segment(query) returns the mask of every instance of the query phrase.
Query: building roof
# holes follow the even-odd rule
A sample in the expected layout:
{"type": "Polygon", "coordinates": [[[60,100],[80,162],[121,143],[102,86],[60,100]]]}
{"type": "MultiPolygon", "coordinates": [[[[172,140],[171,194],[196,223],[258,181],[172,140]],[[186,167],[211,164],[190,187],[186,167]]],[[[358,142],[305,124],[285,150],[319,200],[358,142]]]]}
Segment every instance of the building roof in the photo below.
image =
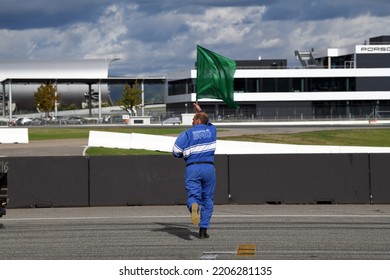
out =
{"type": "Polygon", "coordinates": [[[28,78],[37,79],[81,79],[85,78],[88,79],[92,78],[97,79],[103,79],[108,77],[108,73],[109,65],[114,61],[119,59],[70,59],[64,60],[36,60],[14,61],[0,61],[0,83],[7,79],[24,79],[28,78]]]}
{"type": "Polygon", "coordinates": [[[157,77],[140,77],[119,77],[97,78],[52,78],[48,77],[36,78],[9,78],[4,80],[0,82],[2,84],[41,84],[49,81],[53,82],[57,84],[92,84],[90,85],[97,84],[118,84],[133,83],[136,81],[140,82],[157,83],[164,83],[165,77],[161,76],[157,77]]]}

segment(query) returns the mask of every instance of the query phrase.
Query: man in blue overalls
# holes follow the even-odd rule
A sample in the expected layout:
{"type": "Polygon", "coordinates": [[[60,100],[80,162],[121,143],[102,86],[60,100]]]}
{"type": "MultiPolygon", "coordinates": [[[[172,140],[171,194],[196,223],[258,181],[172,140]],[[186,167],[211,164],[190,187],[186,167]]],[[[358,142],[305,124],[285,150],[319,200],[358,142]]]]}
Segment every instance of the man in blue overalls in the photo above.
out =
{"type": "Polygon", "coordinates": [[[192,128],[188,129],[180,134],[176,140],[173,149],[173,156],[183,158],[186,162],[186,166],[185,179],[187,195],[187,206],[191,214],[192,223],[199,226],[199,238],[203,239],[210,237],[207,233],[214,207],[214,195],[216,183],[216,175],[214,165],[214,155],[216,147],[216,128],[209,121],[208,115],[204,113],[198,103],[194,104],[196,112],[193,119],[192,128]]]}

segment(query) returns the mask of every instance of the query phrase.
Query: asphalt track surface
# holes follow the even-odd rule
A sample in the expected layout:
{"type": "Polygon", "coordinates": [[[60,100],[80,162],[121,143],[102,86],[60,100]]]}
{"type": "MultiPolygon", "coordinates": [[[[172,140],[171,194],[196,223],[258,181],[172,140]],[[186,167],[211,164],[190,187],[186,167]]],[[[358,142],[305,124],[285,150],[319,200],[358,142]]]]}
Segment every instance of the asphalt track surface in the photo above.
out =
{"type": "Polygon", "coordinates": [[[87,260],[107,259],[112,260],[196,260],[203,259],[230,260],[241,259],[286,260],[386,260],[390,259],[390,205],[216,205],[209,234],[211,238],[202,240],[197,238],[197,227],[190,223],[190,217],[184,205],[173,206],[104,207],[80,208],[16,209],[9,209],[7,215],[0,220],[0,258],[6,260],[54,260],[58,259],[87,260]],[[240,244],[256,244],[256,253],[252,256],[238,256],[236,250],[240,244]]]}
{"type": "MultiPolygon", "coordinates": [[[[211,238],[204,240],[197,239],[198,228],[190,223],[190,217],[184,205],[173,206],[103,207],[80,208],[8,209],[7,215],[0,219],[0,259],[7,260],[59,259],[86,260],[96,260],[103,259],[118,260],[123,259],[151,260],[245,259],[294,260],[358,260],[390,260],[390,205],[216,205],[209,234],[211,238]],[[243,257],[236,254],[237,247],[242,244],[255,244],[256,252],[254,256],[243,257]]],[[[70,140],[32,141],[28,144],[0,144],[0,156],[81,156],[87,144],[87,139],[70,140]]],[[[235,128],[221,133],[233,135],[252,133],[282,133],[335,128],[297,127],[281,127],[277,128],[235,128]]]]}

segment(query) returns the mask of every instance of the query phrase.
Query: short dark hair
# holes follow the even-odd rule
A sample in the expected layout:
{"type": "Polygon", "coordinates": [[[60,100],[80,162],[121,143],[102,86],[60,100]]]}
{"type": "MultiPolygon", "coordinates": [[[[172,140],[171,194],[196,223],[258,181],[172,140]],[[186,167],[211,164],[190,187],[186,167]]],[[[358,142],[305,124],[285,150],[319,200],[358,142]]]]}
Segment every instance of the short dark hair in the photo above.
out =
{"type": "Polygon", "coordinates": [[[207,125],[209,121],[209,118],[207,114],[203,112],[200,112],[196,113],[194,117],[195,119],[199,119],[203,125],[204,124],[207,125]]]}

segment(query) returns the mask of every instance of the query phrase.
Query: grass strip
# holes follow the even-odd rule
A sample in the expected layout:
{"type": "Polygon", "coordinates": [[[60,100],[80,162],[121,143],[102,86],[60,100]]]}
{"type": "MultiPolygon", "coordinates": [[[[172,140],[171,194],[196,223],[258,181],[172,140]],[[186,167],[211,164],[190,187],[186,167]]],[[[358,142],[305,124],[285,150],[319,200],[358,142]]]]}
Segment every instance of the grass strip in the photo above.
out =
{"type": "Polygon", "coordinates": [[[227,137],[220,138],[224,140],[243,141],[287,144],[310,145],[325,145],[348,146],[359,146],[382,147],[390,147],[390,129],[386,128],[381,128],[377,129],[360,129],[338,130],[329,130],[282,134],[264,134],[246,135],[227,137]]]}
{"type": "Polygon", "coordinates": [[[127,149],[111,148],[93,147],[89,147],[86,152],[88,156],[114,156],[139,155],[166,155],[171,153],[157,151],[153,151],[137,149],[127,149]]]}

